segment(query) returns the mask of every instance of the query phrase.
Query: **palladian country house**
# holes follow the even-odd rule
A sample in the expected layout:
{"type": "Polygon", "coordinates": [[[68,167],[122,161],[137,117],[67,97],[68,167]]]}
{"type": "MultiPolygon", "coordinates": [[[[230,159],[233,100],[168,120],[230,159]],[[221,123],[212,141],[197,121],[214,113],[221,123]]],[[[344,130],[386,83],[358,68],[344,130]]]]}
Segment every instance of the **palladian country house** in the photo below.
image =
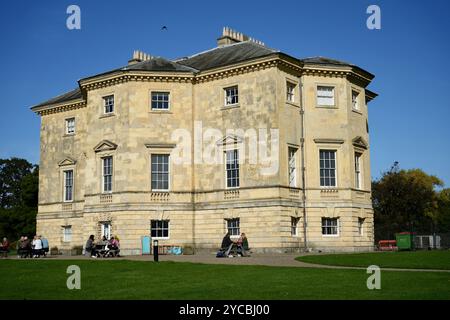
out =
{"type": "Polygon", "coordinates": [[[370,165],[368,103],[378,95],[366,89],[375,76],[356,65],[323,57],[298,58],[268,47],[264,43],[225,27],[214,48],[181,58],[167,59],[136,50],[125,66],[79,80],[76,89],[34,106],[32,110],[41,117],[40,142],[39,208],[37,218],[37,231],[62,253],[83,245],[91,233],[97,238],[119,236],[122,254],[140,254],[143,235],[159,240],[159,244],[213,251],[219,248],[223,237],[228,231],[233,239],[244,231],[254,252],[288,252],[305,250],[340,251],[365,251],[373,249],[374,236],[370,165]]]}

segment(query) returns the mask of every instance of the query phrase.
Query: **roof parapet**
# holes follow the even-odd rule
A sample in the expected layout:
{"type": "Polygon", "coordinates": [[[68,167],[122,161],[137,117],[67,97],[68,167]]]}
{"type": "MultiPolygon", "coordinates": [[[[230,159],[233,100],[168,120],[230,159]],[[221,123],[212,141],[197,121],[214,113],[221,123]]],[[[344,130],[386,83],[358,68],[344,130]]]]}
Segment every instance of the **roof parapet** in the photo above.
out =
{"type": "Polygon", "coordinates": [[[216,40],[219,47],[230,44],[246,41],[251,41],[260,45],[264,46],[264,43],[240,32],[239,32],[228,27],[224,27],[223,29],[222,36],[216,40]]]}

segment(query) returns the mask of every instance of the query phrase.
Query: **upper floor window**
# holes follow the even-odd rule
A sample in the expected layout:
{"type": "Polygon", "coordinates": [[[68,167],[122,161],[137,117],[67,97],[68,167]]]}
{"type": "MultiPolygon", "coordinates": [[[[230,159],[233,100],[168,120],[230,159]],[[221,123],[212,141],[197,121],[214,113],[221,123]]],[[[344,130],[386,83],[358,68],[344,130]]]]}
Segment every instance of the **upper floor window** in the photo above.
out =
{"type": "Polygon", "coordinates": [[[109,157],[106,157],[102,158],[103,176],[103,192],[112,192],[112,187],[113,167],[113,159],[110,155],[109,157]]]}
{"type": "Polygon", "coordinates": [[[361,169],[361,156],[363,156],[359,153],[355,153],[355,186],[357,189],[361,189],[362,188],[361,169]]]}
{"type": "Polygon", "coordinates": [[[75,118],[70,118],[65,120],[65,124],[66,134],[74,134],[75,132],[75,118]]]}
{"type": "Polygon", "coordinates": [[[224,89],[225,91],[225,106],[234,105],[239,103],[238,96],[238,86],[233,86],[224,89]]]}
{"type": "Polygon", "coordinates": [[[158,190],[165,191],[169,190],[169,155],[165,154],[151,154],[151,186],[152,190],[158,190]]]}
{"type": "Polygon", "coordinates": [[[318,86],[317,89],[317,104],[320,106],[334,106],[335,104],[335,98],[334,87],[332,86],[318,86]]]}
{"type": "Polygon", "coordinates": [[[288,166],[289,182],[289,186],[292,187],[296,187],[297,185],[296,179],[297,173],[297,169],[296,171],[297,166],[296,161],[297,148],[292,147],[288,147],[288,166]]]}
{"type": "Polygon", "coordinates": [[[154,238],[169,238],[169,220],[151,220],[151,237],[154,238]]]}
{"type": "Polygon", "coordinates": [[[336,187],[336,150],[320,150],[320,187],[336,187]]]}
{"type": "Polygon", "coordinates": [[[106,114],[113,113],[114,111],[114,95],[111,95],[103,97],[104,105],[104,113],[106,114]]]}
{"type": "Polygon", "coordinates": [[[296,86],[295,84],[288,81],[286,84],[286,101],[294,103],[295,101],[295,92],[296,86]]]}
{"type": "Polygon", "coordinates": [[[339,233],[339,222],[338,218],[322,218],[322,235],[338,235],[339,233]]]}
{"type": "Polygon", "coordinates": [[[226,151],[226,184],[227,188],[235,188],[239,187],[239,155],[238,150],[230,150],[226,151]]]}
{"type": "Polygon", "coordinates": [[[152,110],[168,110],[170,101],[169,98],[170,95],[169,92],[152,92],[151,95],[151,106],[152,110]]]}
{"type": "Polygon", "coordinates": [[[72,201],[73,199],[73,170],[66,170],[68,171],[64,171],[64,201],[72,201]]]}
{"type": "Polygon", "coordinates": [[[352,90],[352,108],[355,110],[359,110],[359,101],[358,103],[359,92],[354,90],[352,90]]]}
{"type": "Polygon", "coordinates": [[[240,234],[240,219],[238,218],[231,218],[233,219],[228,219],[226,220],[227,224],[227,229],[231,237],[232,236],[239,236],[240,234]]]}

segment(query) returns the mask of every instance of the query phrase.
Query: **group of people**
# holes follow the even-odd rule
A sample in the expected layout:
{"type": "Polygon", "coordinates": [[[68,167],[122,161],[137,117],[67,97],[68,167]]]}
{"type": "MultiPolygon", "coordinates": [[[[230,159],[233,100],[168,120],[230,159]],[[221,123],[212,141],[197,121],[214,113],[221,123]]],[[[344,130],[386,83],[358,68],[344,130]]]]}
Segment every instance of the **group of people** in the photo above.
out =
{"type": "Polygon", "coordinates": [[[95,240],[94,235],[90,235],[90,236],[86,243],[85,248],[85,255],[93,258],[104,257],[115,257],[119,256],[120,248],[120,244],[118,236],[113,236],[108,240],[104,235],[100,241],[96,243],[95,240]]]}
{"type": "Polygon", "coordinates": [[[222,241],[221,248],[217,254],[217,257],[234,257],[233,253],[238,256],[246,257],[249,256],[248,252],[250,250],[247,237],[246,237],[245,233],[242,233],[239,238],[235,241],[232,240],[229,232],[227,232],[222,241]]]}
{"type": "Polygon", "coordinates": [[[17,244],[17,251],[18,257],[23,258],[28,258],[26,257],[34,258],[38,258],[42,256],[46,256],[49,251],[49,245],[48,240],[40,235],[35,235],[32,241],[26,236],[22,236],[19,240],[17,244]]]}

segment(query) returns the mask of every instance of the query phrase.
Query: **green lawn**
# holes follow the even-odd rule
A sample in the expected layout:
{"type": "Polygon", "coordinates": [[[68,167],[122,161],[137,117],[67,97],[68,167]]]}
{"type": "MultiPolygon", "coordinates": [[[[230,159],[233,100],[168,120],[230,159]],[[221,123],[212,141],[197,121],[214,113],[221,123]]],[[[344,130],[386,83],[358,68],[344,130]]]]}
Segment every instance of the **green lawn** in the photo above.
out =
{"type": "Polygon", "coordinates": [[[367,267],[370,265],[375,265],[382,267],[417,269],[441,269],[450,270],[450,250],[440,251],[418,251],[408,252],[410,251],[390,252],[362,253],[352,254],[333,254],[315,255],[298,257],[297,260],[304,262],[318,264],[342,266],[350,266],[367,267]]]}
{"type": "Polygon", "coordinates": [[[363,270],[343,270],[281,267],[214,265],[167,262],[151,262],[116,260],[0,260],[0,299],[229,299],[407,299],[450,299],[450,273],[412,272],[381,272],[381,290],[368,290],[365,283],[369,275],[363,270]],[[66,286],[67,277],[66,268],[73,263],[81,268],[81,290],[68,290],[66,286]]]}

